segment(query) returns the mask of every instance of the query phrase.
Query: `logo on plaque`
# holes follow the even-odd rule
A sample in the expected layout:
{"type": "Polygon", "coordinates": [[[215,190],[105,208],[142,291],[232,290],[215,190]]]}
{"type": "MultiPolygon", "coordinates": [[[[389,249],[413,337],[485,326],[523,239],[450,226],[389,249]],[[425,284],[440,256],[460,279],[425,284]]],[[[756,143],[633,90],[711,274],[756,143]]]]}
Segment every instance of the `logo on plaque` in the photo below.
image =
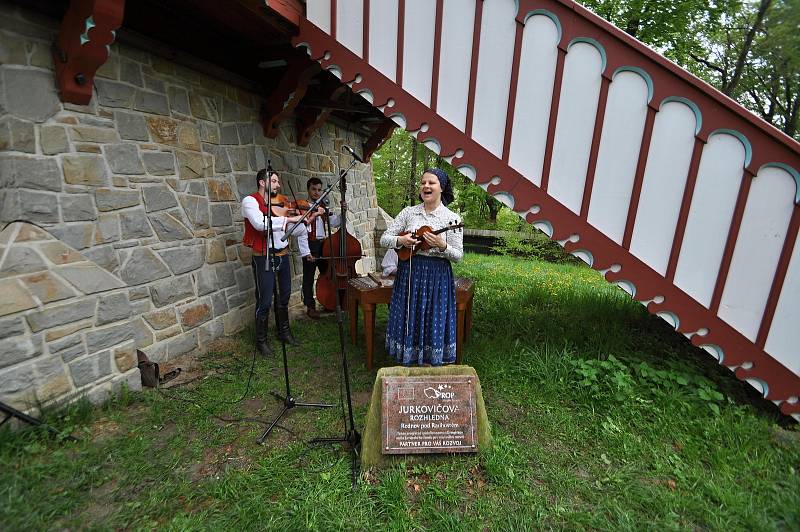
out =
{"type": "Polygon", "coordinates": [[[476,436],[475,393],[473,379],[468,376],[422,376],[418,377],[383,377],[382,394],[382,454],[405,454],[471,452],[477,452],[476,436]]]}

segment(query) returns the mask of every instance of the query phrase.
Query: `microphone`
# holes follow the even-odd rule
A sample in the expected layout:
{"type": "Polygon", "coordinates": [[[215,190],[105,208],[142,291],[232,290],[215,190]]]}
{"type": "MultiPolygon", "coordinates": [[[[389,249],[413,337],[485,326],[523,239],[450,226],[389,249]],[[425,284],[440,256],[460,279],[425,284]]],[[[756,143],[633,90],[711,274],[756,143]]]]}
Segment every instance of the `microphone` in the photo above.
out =
{"type": "Polygon", "coordinates": [[[364,162],[362,158],[358,155],[356,153],[350,146],[346,145],[342,145],[342,149],[350,154],[354,159],[363,164],[364,162]]]}

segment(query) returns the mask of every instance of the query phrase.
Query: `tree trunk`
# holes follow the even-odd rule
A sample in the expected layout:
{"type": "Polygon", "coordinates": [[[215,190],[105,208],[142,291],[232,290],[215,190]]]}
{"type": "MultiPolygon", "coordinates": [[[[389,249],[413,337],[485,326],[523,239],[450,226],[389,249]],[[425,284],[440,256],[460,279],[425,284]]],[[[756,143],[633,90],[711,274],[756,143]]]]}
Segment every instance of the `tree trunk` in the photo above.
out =
{"type": "Polygon", "coordinates": [[[411,156],[410,173],[407,185],[407,204],[411,206],[415,205],[417,195],[416,191],[417,187],[417,180],[416,176],[417,172],[417,154],[418,142],[415,137],[411,136],[411,156]]]}
{"type": "Polygon", "coordinates": [[[745,63],[750,52],[754,38],[766,15],[766,13],[771,4],[772,0],[761,0],[759,6],[754,23],[749,28],[739,54],[737,60],[733,73],[729,82],[723,84],[722,91],[725,94],[732,97],[735,90],[740,80],[744,70],[745,63]]]}
{"type": "Polygon", "coordinates": [[[489,211],[489,221],[492,225],[497,223],[497,216],[503,205],[500,201],[491,196],[487,194],[486,199],[486,204],[489,211]]]}
{"type": "Polygon", "coordinates": [[[789,137],[794,137],[797,132],[798,117],[798,113],[800,110],[800,96],[793,94],[790,80],[786,79],[787,106],[787,114],[786,112],[783,130],[789,137]]]}

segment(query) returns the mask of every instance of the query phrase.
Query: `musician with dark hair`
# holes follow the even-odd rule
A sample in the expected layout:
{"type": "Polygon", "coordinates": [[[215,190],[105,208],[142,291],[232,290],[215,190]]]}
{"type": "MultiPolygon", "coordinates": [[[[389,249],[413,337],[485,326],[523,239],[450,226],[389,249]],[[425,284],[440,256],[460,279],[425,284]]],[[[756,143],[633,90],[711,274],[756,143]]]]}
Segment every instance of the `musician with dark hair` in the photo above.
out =
{"type": "MultiPolygon", "coordinates": [[[[463,234],[459,231],[445,231],[439,234],[426,233],[422,235],[430,250],[416,252],[410,259],[399,263],[393,289],[386,335],[386,348],[388,353],[404,366],[429,364],[435,366],[454,362],[456,357],[456,312],[454,279],[451,264],[463,258],[463,234]]],[[[390,248],[414,248],[420,242],[409,234],[423,226],[438,230],[461,223],[460,217],[446,207],[454,199],[449,177],[442,169],[432,168],[423,172],[420,183],[421,204],[404,208],[389,226],[381,238],[381,245],[390,248]]]]}
{"type": "MultiPolygon", "coordinates": [[[[267,189],[274,204],[281,186],[280,179],[276,172],[272,172],[267,185],[267,171],[263,168],[256,175],[257,192],[243,198],[241,205],[245,229],[242,243],[252,249],[251,263],[255,282],[255,294],[256,300],[255,323],[257,349],[264,357],[272,354],[267,338],[268,320],[273,294],[273,287],[277,274],[278,292],[278,338],[292,345],[300,345],[292,334],[289,326],[288,305],[291,292],[291,281],[290,262],[288,242],[282,241],[288,225],[299,220],[300,216],[276,216],[273,208],[271,219],[271,231],[267,224],[267,189]],[[266,269],[267,251],[267,240],[272,261],[271,267],[266,269]]],[[[301,224],[293,234],[306,231],[301,224]]]]}
{"type": "MultiPolygon", "coordinates": [[[[323,241],[326,237],[326,220],[329,220],[332,229],[340,226],[340,215],[329,213],[326,207],[320,207],[318,213],[307,227],[307,231],[298,237],[298,247],[302,258],[303,268],[302,291],[302,298],[308,316],[313,319],[319,319],[320,315],[314,298],[314,281],[317,268],[322,275],[326,270],[327,261],[319,258],[323,255],[323,241]]],[[[319,178],[313,177],[308,179],[306,184],[309,202],[314,203],[320,198],[323,189],[322,182],[319,178]]],[[[346,209],[346,204],[343,199],[342,202],[346,209]]]]}

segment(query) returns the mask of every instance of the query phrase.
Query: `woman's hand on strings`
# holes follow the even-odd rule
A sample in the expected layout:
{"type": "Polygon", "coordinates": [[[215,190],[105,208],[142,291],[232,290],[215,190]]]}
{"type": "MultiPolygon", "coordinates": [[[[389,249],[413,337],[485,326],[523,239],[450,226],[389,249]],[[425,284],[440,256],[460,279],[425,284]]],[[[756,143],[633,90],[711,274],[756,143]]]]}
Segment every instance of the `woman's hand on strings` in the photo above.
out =
{"type": "Polygon", "coordinates": [[[429,245],[433,248],[437,248],[443,251],[447,246],[445,238],[441,235],[435,235],[430,232],[427,232],[422,235],[428,245],[429,245]]]}
{"type": "Polygon", "coordinates": [[[397,240],[397,244],[402,247],[412,248],[416,244],[418,243],[418,240],[409,234],[403,235],[398,236],[397,240]]]}

